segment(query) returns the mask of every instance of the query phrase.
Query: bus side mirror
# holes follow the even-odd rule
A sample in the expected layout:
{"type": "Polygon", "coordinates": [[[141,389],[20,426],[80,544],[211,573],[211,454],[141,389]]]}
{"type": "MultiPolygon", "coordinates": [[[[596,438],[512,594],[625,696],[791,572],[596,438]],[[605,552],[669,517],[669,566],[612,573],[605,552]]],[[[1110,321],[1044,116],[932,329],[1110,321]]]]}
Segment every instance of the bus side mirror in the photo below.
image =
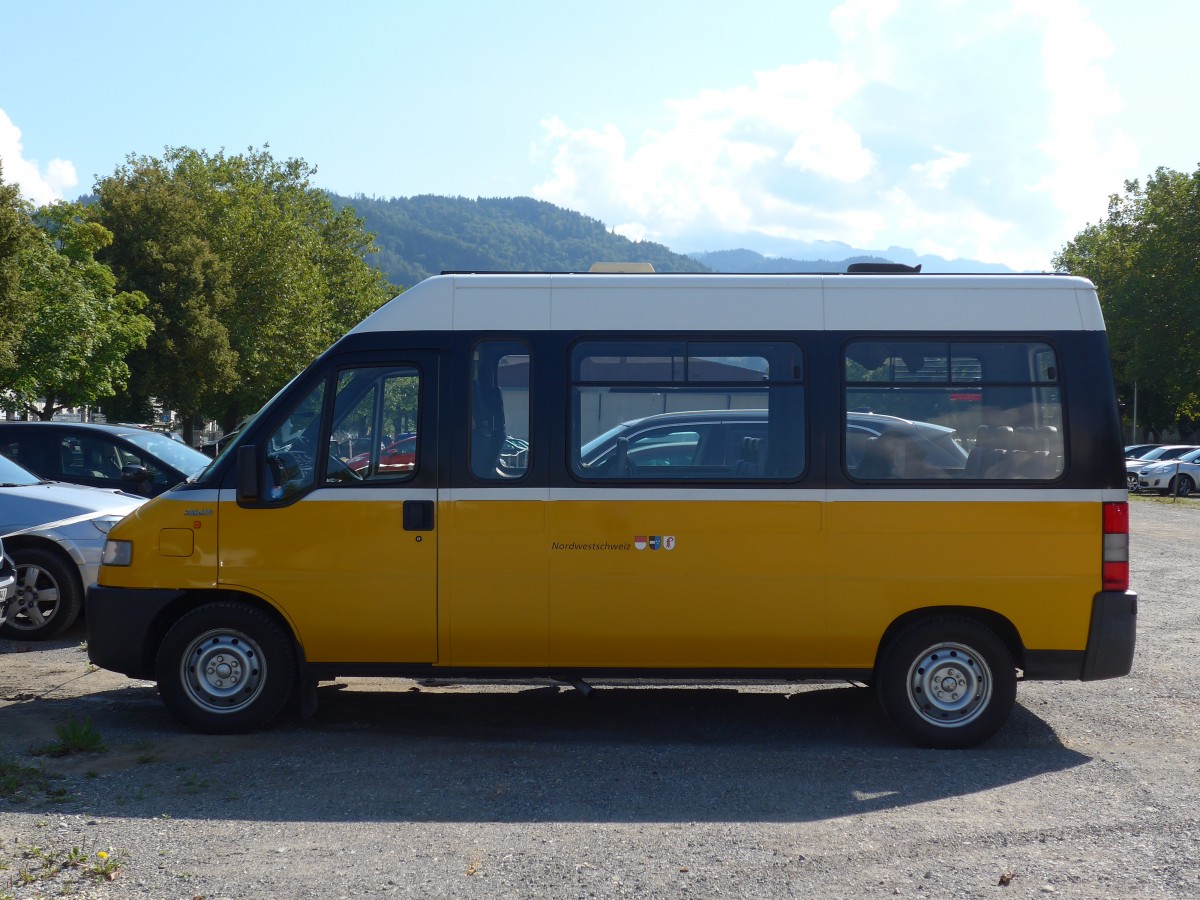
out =
{"type": "Polygon", "coordinates": [[[256,456],[256,449],[254,445],[243,445],[238,448],[237,463],[237,498],[239,502],[254,502],[258,500],[260,478],[259,480],[256,456]]]}

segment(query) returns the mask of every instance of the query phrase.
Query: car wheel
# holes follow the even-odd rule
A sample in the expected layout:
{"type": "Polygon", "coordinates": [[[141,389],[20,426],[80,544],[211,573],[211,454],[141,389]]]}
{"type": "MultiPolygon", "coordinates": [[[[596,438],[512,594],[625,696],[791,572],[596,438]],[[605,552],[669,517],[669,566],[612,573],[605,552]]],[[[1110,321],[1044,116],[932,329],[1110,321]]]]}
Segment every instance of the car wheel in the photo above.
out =
{"type": "Polygon", "coordinates": [[[73,624],[80,612],[83,596],[82,580],[75,565],[51,551],[35,547],[9,551],[16,569],[15,595],[10,604],[7,621],[0,628],[0,634],[10,639],[27,640],[44,640],[58,636],[73,624]]]}
{"type": "Polygon", "coordinates": [[[160,694],[170,711],[187,726],[205,733],[239,733],[261,727],[277,715],[289,697],[295,680],[295,656],[291,635],[268,613],[239,603],[217,602],[201,606],[184,615],[169,629],[160,646],[156,662],[156,675],[160,694]]]}
{"type": "Polygon", "coordinates": [[[1127,473],[1127,486],[1129,491],[1134,492],[1138,489],[1138,476],[1134,473],[1127,473]]]}
{"type": "Polygon", "coordinates": [[[972,619],[948,616],[922,620],[900,631],[884,648],[877,667],[875,685],[885,714],[902,733],[921,746],[940,748],[964,748],[974,746],[995,734],[1008,718],[1016,698],[1016,674],[1014,661],[1006,645],[994,631],[972,619]]]}

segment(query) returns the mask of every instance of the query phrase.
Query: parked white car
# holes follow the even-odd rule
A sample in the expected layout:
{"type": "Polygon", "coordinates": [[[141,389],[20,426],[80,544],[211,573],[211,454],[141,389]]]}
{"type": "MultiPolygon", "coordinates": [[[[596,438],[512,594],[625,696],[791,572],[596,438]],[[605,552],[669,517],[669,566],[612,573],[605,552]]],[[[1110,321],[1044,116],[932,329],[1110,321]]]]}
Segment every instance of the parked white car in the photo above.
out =
{"type": "Polygon", "coordinates": [[[9,638],[31,640],[51,638],[65,631],[80,614],[86,587],[96,580],[108,529],[147,499],[117,490],[94,488],[47,481],[0,455],[0,537],[16,571],[15,583],[8,591],[7,621],[0,625],[0,633],[9,638]]]}
{"type": "Polygon", "coordinates": [[[1126,460],[1127,476],[1127,486],[1130,491],[1136,491],[1139,486],[1139,474],[1141,469],[1153,463],[1176,459],[1193,450],[1199,449],[1196,444],[1190,445],[1161,445],[1151,450],[1139,458],[1126,460]]]}
{"type": "Polygon", "coordinates": [[[1193,495],[1200,480],[1200,449],[1194,449],[1173,460],[1150,462],[1138,471],[1138,490],[1145,492],[1176,494],[1183,497],[1193,495]]]}

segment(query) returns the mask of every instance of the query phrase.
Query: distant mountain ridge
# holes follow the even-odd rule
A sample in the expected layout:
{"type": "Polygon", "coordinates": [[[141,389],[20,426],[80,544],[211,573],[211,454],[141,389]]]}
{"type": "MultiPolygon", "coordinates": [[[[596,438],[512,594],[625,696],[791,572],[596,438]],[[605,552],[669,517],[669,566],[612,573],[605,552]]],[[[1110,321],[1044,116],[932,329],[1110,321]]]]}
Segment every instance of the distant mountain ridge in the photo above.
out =
{"type": "Polygon", "coordinates": [[[848,265],[856,263],[902,263],[908,265],[921,265],[924,272],[949,273],[1008,273],[1014,271],[1005,265],[962,259],[950,260],[934,255],[919,255],[910,249],[892,246],[885,251],[869,251],[856,249],[839,242],[818,242],[799,246],[813,248],[812,253],[828,254],[811,258],[769,257],[752,250],[742,249],[705,252],[693,252],[688,255],[716,272],[772,273],[789,272],[815,273],[845,272],[848,265]]]}
{"type": "Polygon", "coordinates": [[[970,260],[949,260],[894,246],[884,251],[862,251],[840,242],[790,242],[774,245],[789,248],[789,255],[769,256],[747,249],[678,254],[660,243],[631,240],[612,231],[602,221],[532,198],[470,198],[429,195],[388,199],[329,195],[336,206],[351,206],[374,235],[379,252],[368,258],[396,287],[409,287],[441,271],[587,271],[595,262],[650,262],[658,272],[842,272],[853,262],[897,262],[921,266],[927,272],[1009,272],[1009,267],[970,260]]]}
{"type": "Polygon", "coordinates": [[[689,255],[715,272],[730,273],[836,273],[845,272],[848,265],[855,263],[883,263],[896,261],[884,257],[876,256],[852,256],[837,260],[823,259],[802,260],[778,257],[767,257],[755,251],[746,249],[736,249],[710,252],[694,252],[689,255]]]}

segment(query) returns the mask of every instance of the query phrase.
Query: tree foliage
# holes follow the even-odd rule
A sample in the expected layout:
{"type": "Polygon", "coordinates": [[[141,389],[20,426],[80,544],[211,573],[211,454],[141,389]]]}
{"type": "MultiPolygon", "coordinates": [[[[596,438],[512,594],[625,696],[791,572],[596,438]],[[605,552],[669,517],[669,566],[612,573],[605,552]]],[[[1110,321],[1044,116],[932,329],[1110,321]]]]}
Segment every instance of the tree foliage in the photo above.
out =
{"type": "Polygon", "coordinates": [[[409,286],[444,270],[502,271],[587,271],[594,262],[652,262],[658,272],[708,272],[706,266],[651,241],[632,241],[608,230],[601,221],[531,198],[469,198],[425,195],[408,198],[377,199],[358,196],[353,198],[333,197],[337,205],[353,207],[376,237],[380,252],[374,262],[393,283],[409,286]]]}
{"type": "Polygon", "coordinates": [[[363,262],[373,243],[351,209],[336,209],[326,194],[309,185],[315,170],[297,158],[278,163],[265,148],[238,155],[211,154],[186,148],[167,148],[162,158],[131,156],[112,176],[98,182],[95,214],[116,236],[107,256],[123,288],[144,290],[157,328],[145,351],[133,360],[136,396],[153,395],[183,414],[186,432],[194,418],[211,416],[229,428],[254,410],[346,330],[395,293],[380,273],[363,262]]]}
{"type": "Polygon", "coordinates": [[[36,238],[36,230],[32,224],[30,207],[23,199],[18,185],[4,183],[2,159],[0,161],[0,321],[3,325],[0,342],[0,368],[12,365],[16,359],[15,349],[24,329],[26,320],[34,308],[34,297],[21,290],[20,265],[19,252],[36,238]]]}
{"type": "Polygon", "coordinates": [[[140,292],[116,292],[113,273],[95,259],[95,254],[110,243],[113,235],[101,225],[84,220],[80,205],[59,203],[39,210],[35,220],[38,227],[17,254],[20,273],[19,288],[30,304],[19,339],[15,342],[15,357],[0,367],[0,381],[6,388],[0,406],[47,420],[64,407],[94,405],[124,388],[130,373],[125,359],[130,350],[144,345],[153,325],[142,312],[147,300],[140,292]]]}
{"type": "Polygon", "coordinates": [[[1118,389],[1128,410],[1136,384],[1139,422],[1157,435],[1162,429],[1176,425],[1184,435],[1193,432],[1193,420],[1200,418],[1200,262],[1200,169],[1190,175],[1159,167],[1143,187],[1137,180],[1125,183],[1125,194],[1110,197],[1107,219],[1080,232],[1054,259],[1055,268],[1088,277],[1097,285],[1105,315],[1118,389]]]}

